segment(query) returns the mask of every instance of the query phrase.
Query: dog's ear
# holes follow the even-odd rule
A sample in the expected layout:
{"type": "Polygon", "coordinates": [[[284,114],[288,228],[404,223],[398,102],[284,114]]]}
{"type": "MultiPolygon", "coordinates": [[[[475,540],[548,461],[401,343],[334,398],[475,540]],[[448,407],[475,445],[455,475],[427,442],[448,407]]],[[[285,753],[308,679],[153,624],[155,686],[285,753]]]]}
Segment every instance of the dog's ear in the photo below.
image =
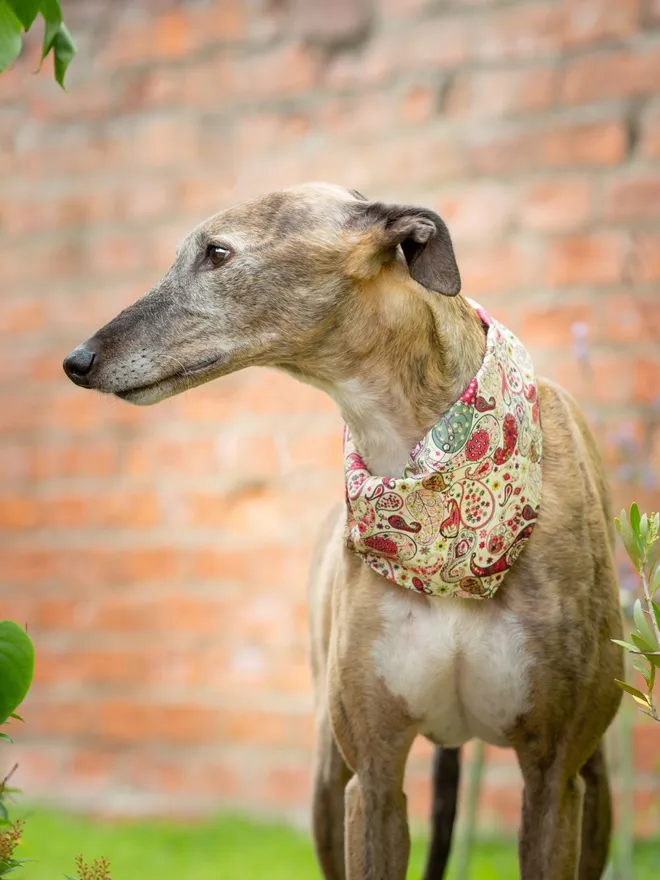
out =
{"type": "Polygon", "coordinates": [[[449,232],[443,220],[433,210],[412,206],[389,205],[373,203],[357,203],[360,214],[360,224],[369,237],[370,242],[381,252],[381,263],[393,258],[396,248],[400,246],[405,257],[411,277],[427,289],[449,296],[458,295],[461,285],[460,276],[449,232]]]}

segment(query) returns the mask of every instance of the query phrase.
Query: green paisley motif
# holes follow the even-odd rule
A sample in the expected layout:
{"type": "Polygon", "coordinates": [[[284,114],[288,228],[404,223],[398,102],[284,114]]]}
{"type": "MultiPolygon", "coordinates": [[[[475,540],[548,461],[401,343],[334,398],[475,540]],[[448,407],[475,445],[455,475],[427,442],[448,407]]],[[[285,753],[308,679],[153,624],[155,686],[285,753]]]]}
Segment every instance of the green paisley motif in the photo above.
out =
{"type": "Polygon", "coordinates": [[[432,437],[437,447],[443,452],[449,455],[454,455],[463,448],[469,437],[475,411],[473,407],[458,401],[449,411],[432,429],[432,437]]]}

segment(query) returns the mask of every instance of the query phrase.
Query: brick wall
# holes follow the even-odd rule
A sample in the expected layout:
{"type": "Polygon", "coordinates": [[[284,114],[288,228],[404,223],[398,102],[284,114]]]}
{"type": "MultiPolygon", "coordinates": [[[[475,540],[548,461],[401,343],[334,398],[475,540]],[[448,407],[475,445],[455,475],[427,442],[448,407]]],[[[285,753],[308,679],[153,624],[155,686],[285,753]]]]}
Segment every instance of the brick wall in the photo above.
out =
{"type": "MultiPolygon", "coordinates": [[[[330,179],[383,199],[424,203],[444,214],[454,238],[466,290],[522,335],[544,373],[566,384],[582,400],[607,447],[618,499],[657,507],[660,347],[660,5],[657,0],[368,1],[238,0],[123,2],[70,0],[64,7],[80,48],[63,94],[36,66],[35,42],[0,84],[0,275],[2,279],[0,367],[0,615],[27,622],[38,648],[37,677],[19,734],[20,784],[32,795],[95,810],[128,813],[205,810],[225,805],[298,817],[307,805],[312,728],[306,652],[305,570],[314,531],[329,504],[341,496],[340,420],[326,398],[276,373],[247,371],[144,411],[80,391],[64,379],[59,363],[71,348],[152,284],[169,264],[179,237],[205,215],[270,188],[308,179],[330,179]]],[[[520,791],[510,755],[490,749],[483,821],[514,824],[520,791]]],[[[657,729],[641,724],[635,734],[640,829],[658,822],[650,808],[660,742],[657,729]]],[[[411,763],[410,798],[417,817],[426,811],[428,748],[420,746],[411,763]]]]}

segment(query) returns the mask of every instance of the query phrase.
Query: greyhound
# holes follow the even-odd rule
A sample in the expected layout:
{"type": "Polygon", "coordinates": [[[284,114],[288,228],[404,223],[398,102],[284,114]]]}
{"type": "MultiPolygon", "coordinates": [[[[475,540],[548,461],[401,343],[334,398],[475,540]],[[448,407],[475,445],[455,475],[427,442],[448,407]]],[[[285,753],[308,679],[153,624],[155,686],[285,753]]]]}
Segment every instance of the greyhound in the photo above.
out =
{"type": "MultiPolygon", "coordinates": [[[[313,827],[317,855],[325,880],[405,880],[410,840],[402,777],[414,737],[424,735],[437,747],[434,769],[434,832],[426,880],[441,879],[449,850],[455,806],[460,746],[472,738],[515,749],[525,785],[518,847],[522,880],[597,880],[605,869],[611,828],[611,802],[602,739],[619,706],[622,653],[610,640],[622,636],[613,554],[613,526],[606,476],[593,438],[577,404],[563,388],[539,378],[536,417],[542,419],[542,486],[537,518],[521,552],[494,592],[482,599],[404,588],[377,569],[347,538],[356,515],[350,504],[338,504],[324,525],[313,558],[309,590],[312,670],[315,690],[316,744],[313,827]]],[[[487,357],[490,330],[476,306],[459,294],[460,277],[447,227],[432,210],[369,201],[356,191],[328,184],[308,184],[268,194],[211,217],[188,234],[163,280],[67,356],[63,368],[75,384],[145,406],[250,365],[275,367],[328,393],[339,406],[359,465],[388,485],[401,479],[423,440],[472,385],[487,357]]]]}

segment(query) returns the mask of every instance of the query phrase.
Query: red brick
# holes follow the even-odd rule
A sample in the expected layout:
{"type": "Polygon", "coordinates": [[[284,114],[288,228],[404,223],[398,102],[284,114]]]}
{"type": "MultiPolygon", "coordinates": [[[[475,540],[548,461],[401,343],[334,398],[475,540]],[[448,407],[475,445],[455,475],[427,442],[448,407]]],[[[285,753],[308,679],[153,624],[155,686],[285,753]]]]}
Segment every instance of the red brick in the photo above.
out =
{"type": "Polygon", "coordinates": [[[309,91],[318,82],[319,66],[315,56],[304,47],[293,46],[276,48],[264,53],[243,58],[235,58],[231,67],[230,76],[231,88],[244,99],[277,95],[295,95],[309,91]]]}
{"type": "Polygon", "coordinates": [[[482,242],[500,236],[506,231],[514,210],[514,192],[504,184],[493,181],[476,183],[464,187],[453,193],[442,194],[436,202],[435,207],[447,224],[453,239],[460,240],[478,240],[482,242]]]}
{"type": "Polygon", "coordinates": [[[249,709],[223,712],[219,720],[220,727],[224,739],[229,743],[247,745],[273,746],[278,747],[292,744],[289,736],[290,722],[290,717],[277,711],[261,712],[249,709]]]}
{"type": "Polygon", "coordinates": [[[637,32],[640,23],[641,7],[641,0],[618,0],[614,3],[604,0],[562,0],[562,8],[564,20],[563,37],[570,46],[631,36],[637,32]]]}
{"type": "Polygon", "coordinates": [[[257,585],[272,584],[273,589],[304,583],[307,577],[308,561],[305,555],[293,551],[289,548],[273,547],[266,553],[253,553],[249,548],[241,552],[230,548],[223,550],[208,548],[197,551],[191,558],[191,576],[203,580],[216,580],[223,583],[247,583],[257,585]]]}
{"type": "Polygon", "coordinates": [[[588,371],[581,370],[573,358],[556,362],[553,378],[582,400],[587,393],[590,400],[609,405],[617,405],[629,403],[632,393],[632,372],[630,360],[627,356],[608,353],[595,352],[590,354],[588,371]]]}
{"type": "Polygon", "coordinates": [[[116,743],[131,743],[148,741],[181,745],[211,743],[217,739],[219,728],[222,717],[216,710],[195,704],[191,705],[170,704],[156,705],[146,705],[141,702],[124,700],[120,701],[109,700],[98,705],[93,713],[93,732],[108,741],[116,743]]]}
{"type": "Polygon", "coordinates": [[[232,43],[236,42],[245,36],[247,23],[246,19],[247,9],[241,0],[223,0],[222,4],[199,5],[199,8],[188,7],[187,12],[191,35],[195,45],[200,47],[213,43],[232,43]]]}
{"type": "Polygon", "coordinates": [[[100,444],[84,443],[84,450],[78,446],[63,447],[59,446],[43,446],[34,450],[31,460],[31,475],[38,480],[43,480],[61,477],[109,477],[117,471],[118,455],[116,446],[110,443],[100,444]]]}
{"type": "Polygon", "coordinates": [[[476,171],[483,174],[495,174],[525,171],[541,167],[563,167],[579,165],[605,166],[618,164],[625,158],[627,147],[627,130],[622,122],[612,121],[596,123],[578,123],[571,125],[557,125],[539,130],[529,129],[487,138],[481,137],[470,150],[472,162],[476,171]]]}
{"type": "Polygon", "coordinates": [[[84,736],[88,736],[92,730],[94,711],[92,705],[88,702],[64,700],[38,700],[35,695],[31,694],[26,703],[21,709],[21,714],[25,721],[34,730],[39,730],[42,737],[54,741],[60,738],[84,736]]]}
{"type": "Polygon", "coordinates": [[[548,137],[543,146],[542,155],[548,165],[577,165],[586,164],[601,165],[618,164],[625,156],[627,148],[627,135],[625,124],[615,121],[580,125],[562,130],[548,132],[548,137]]]}
{"type": "Polygon", "coordinates": [[[39,523],[45,527],[60,528],[95,526],[111,526],[121,528],[146,528],[154,525],[159,521],[160,505],[156,495],[147,492],[139,493],[132,492],[115,494],[106,493],[101,497],[90,495],[65,495],[42,498],[39,503],[39,523]]]}
{"type": "Polygon", "coordinates": [[[40,330],[45,326],[47,314],[46,303],[40,298],[23,296],[14,298],[8,297],[3,301],[3,313],[1,326],[3,334],[20,334],[40,330]]]}
{"type": "Polygon", "coordinates": [[[171,9],[158,16],[154,24],[151,36],[153,41],[155,52],[160,56],[166,58],[171,57],[175,58],[184,55],[190,47],[191,43],[188,17],[182,9],[171,9]]]}
{"type": "Polygon", "coordinates": [[[154,548],[125,549],[122,553],[120,563],[124,578],[127,583],[132,584],[155,582],[161,585],[175,581],[179,575],[181,565],[180,554],[169,546],[154,548]]]}
{"type": "Polygon", "coordinates": [[[521,6],[517,6],[481,16],[476,25],[476,38],[470,42],[470,54],[480,60],[493,61],[535,58],[553,53],[561,46],[563,19],[560,3],[546,2],[529,2],[521,6]]]}
{"type": "Polygon", "coordinates": [[[660,107],[652,107],[650,112],[646,114],[643,120],[641,131],[640,153],[649,158],[660,158],[660,107]]]}
{"type": "Polygon", "coordinates": [[[637,772],[641,773],[656,774],[660,771],[660,758],[658,754],[658,733],[656,728],[650,724],[645,723],[638,726],[633,730],[634,753],[635,765],[637,772]]]}
{"type": "Polygon", "coordinates": [[[608,192],[605,211],[607,218],[619,222],[630,220],[635,221],[660,218],[660,172],[643,176],[627,177],[615,181],[608,192]]]}
{"type": "Polygon", "coordinates": [[[179,760],[158,757],[148,752],[146,753],[138,753],[129,763],[126,773],[125,784],[138,791],[175,793],[180,794],[187,790],[189,797],[197,794],[191,775],[179,760]]]}
{"type": "Polygon", "coordinates": [[[353,45],[365,37],[372,23],[373,9],[369,0],[335,0],[330,16],[325,4],[308,0],[295,0],[291,8],[294,28],[304,41],[331,49],[353,45]]]}
{"type": "Polygon", "coordinates": [[[67,768],[67,776],[73,784],[87,790],[92,789],[99,792],[105,791],[109,788],[114,767],[117,762],[116,757],[112,752],[103,752],[91,750],[79,750],[75,752],[67,768]]]}
{"type": "Polygon", "coordinates": [[[287,466],[296,471],[300,468],[310,468],[319,469],[330,468],[341,469],[343,461],[342,439],[339,433],[332,432],[327,434],[306,434],[296,435],[287,441],[286,446],[287,466]]]}
{"type": "MultiPolygon", "coordinates": [[[[3,443],[0,449],[0,485],[7,487],[13,483],[23,483],[30,471],[30,464],[31,450],[25,444],[3,443]]],[[[5,370],[1,363],[0,370],[6,377],[11,375],[10,370],[5,370]]]]}
{"type": "Polygon", "coordinates": [[[635,400],[643,404],[660,403],[660,385],[659,381],[660,373],[660,357],[656,356],[638,357],[633,364],[633,395],[635,400]]]}
{"type": "Polygon", "coordinates": [[[660,235],[645,234],[636,236],[630,262],[630,273],[633,280],[640,282],[647,282],[660,280],[660,235]]]}
{"type": "Polygon", "coordinates": [[[2,497],[0,505],[0,527],[7,529],[28,529],[35,526],[39,520],[39,507],[35,500],[36,499],[17,496],[9,497],[5,495],[2,497]]]}
{"type": "Polygon", "coordinates": [[[549,284],[558,286],[595,283],[612,283],[621,279],[624,252],[622,239],[617,234],[604,232],[587,235],[577,235],[554,240],[548,243],[546,262],[546,276],[549,284]]]}
{"type": "Polygon", "coordinates": [[[485,71],[476,70],[460,72],[454,77],[443,106],[444,111],[453,116],[465,116],[479,118],[499,117],[540,110],[551,106],[557,91],[558,74],[554,66],[518,70],[496,69],[485,71]]]}
{"type": "Polygon", "coordinates": [[[280,807],[293,806],[307,801],[310,795],[311,787],[310,771],[309,767],[296,765],[290,766],[283,765],[271,770],[266,776],[264,797],[266,802],[280,807]]]}
{"type": "Polygon", "coordinates": [[[498,785],[494,783],[483,788],[480,799],[479,808],[480,823],[494,831],[501,833],[507,828],[516,827],[520,821],[522,806],[522,786],[516,785],[498,785]]]}
{"type": "Polygon", "coordinates": [[[523,286],[531,280],[531,256],[523,247],[512,242],[503,242],[484,248],[467,251],[461,256],[461,273],[463,288],[467,296],[511,290],[523,286]]]}
{"type": "Polygon", "coordinates": [[[645,296],[631,292],[618,294],[608,298],[605,304],[605,337],[615,342],[627,342],[636,343],[642,341],[660,342],[660,301],[656,295],[645,296]]]}
{"type": "Polygon", "coordinates": [[[438,101],[438,94],[436,89],[422,85],[410,87],[402,101],[401,113],[403,120],[407,123],[412,124],[424,122],[431,118],[437,109],[438,101]]]}
{"type": "MultiPolygon", "coordinates": [[[[3,564],[0,573],[0,578],[5,581],[24,586],[42,584],[48,580],[53,573],[56,566],[56,551],[33,547],[15,547],[8,546],[3,548],[3,564]]],[[[0,504],[4,504],[4,499],[1,499],[0,504]]]]}
{"type": "Polygon", "coordinates": [[[590,182],[582,178],[575,178],[551,180],[544,182],[531,184],[523,191],[520,209],[520,224],[522,228],[550,232],[564,231],[585,225],[591,214],[593,198],[593,190],[590,182]]]}
{"type": "Polygon", "coordinates": [[[562,79],[562,98],[568,103],[583,103],[655,92],[657,80],[660,75],[660,52],[618,51],[600,55],[589,55],[572,60],[564,69],[562,79]]]}
{"type": "Polygon", "coordinates": [[[547,347],[555,349],[565,349],[571,346],[572,340],[572,327],[579,322],[593,327],[595,316],[591,306],[584,304],[572,303],[568,305],[557,305],[545,308],[531,306],[526,309],[523,322],[522,337],[525,343],[533,349],[537,347],[547,347]]]}

